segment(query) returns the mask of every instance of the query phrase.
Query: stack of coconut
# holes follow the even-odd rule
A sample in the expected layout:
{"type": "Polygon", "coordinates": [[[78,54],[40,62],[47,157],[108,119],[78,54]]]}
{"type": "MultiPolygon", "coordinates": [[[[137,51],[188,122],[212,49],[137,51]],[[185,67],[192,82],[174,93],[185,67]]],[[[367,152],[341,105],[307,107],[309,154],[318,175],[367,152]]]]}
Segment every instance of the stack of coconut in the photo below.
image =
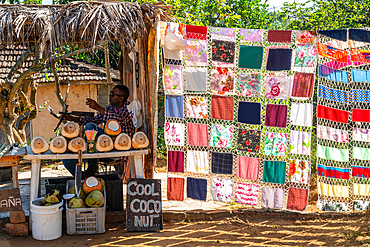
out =
{"type": "Polygon", "coordinates": [[[81,189],[79,197],[75,196],[77,195],[76,190],[74,185],[68,190],[68,194],[66,194],[62,197],[68,202],[68,208],[76,208],[99,207],[103,207],[105,202],[104,195],[104,191],[105,183],[103,179],[91,176],[84,181],[81,185],[81,189]]]}
{"type": "MultiPolygon", "coordinates": [[[[114,148],[117,150],[129,150],[131,146],[135,149],[145,148],[149,145],[149,141],[146,135],[142,132],[135,133],[132,139],[126,134],[121,132],[121,126],[117,120],[109,120],[105,125],[104,132],[106,133],[99,136],[95,144],[96,148],[99,152],[106,152],[110,151],[114,148]]],[[[54,137],[50,142],[50,152],[59,154],[66,152],[68,147],[71,152],[85,151],[87,147],[86,142],[84,138],[79,137],[80,131],[79,124],[72,122],[68,122],[61,128],[61,136],[54,137]]],[[[46,152],[49,149],[49,145],[43,137],[38,136],[33,138],[31,145],[32,151],[37,154],[46,152]]]]}

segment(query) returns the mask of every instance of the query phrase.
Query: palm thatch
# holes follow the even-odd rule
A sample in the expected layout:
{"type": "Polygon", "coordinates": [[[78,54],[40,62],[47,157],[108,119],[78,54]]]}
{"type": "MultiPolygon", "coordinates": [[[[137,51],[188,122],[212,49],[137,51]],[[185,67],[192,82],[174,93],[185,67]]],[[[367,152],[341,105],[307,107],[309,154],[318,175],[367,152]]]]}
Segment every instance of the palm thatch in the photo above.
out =
{"type": "Polygon", "coordinates": [[[16,5],[5,5],[0,7],[0,46],[16,45],[21,44],[23,45],[29,42],[34,42],[45,45],[46,50],[62,48],[63,44],[68,43],[77,43],[81,44],[85,47],[95,47],[99,41],[108,41],[115,40],[126,46],[130,50],[134,45],[136,36],[140,36],[147,32],[146,27],[154,25],[157,20],[170,20],[166,10],[171,7],[165,5],[148,3],[142,4],[127,2],[92,2],[72,2],[67,5],[38,6],[16,5]]]}

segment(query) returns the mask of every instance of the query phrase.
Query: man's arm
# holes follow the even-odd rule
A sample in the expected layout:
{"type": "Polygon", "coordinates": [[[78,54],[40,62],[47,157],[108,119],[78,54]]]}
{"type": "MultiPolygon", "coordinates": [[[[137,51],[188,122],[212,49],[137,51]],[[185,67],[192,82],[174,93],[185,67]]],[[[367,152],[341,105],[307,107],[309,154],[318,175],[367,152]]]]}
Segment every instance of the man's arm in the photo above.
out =
{"type": "Polygon", "coordinates": [[[97,111],[102,115],[104,115],[105,109],[105,108],[100,106],[96,101],[90,98],[87,98],[86,101],[86,105],[87,105],[92,109],[96,110],[97,111]]]}

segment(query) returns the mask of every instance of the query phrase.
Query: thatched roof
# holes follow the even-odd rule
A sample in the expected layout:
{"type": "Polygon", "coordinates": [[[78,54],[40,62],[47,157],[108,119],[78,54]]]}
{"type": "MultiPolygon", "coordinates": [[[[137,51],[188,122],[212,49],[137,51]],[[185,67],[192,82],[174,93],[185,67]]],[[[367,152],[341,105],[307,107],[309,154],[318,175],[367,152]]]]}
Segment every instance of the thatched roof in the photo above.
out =
{"type": "Polygon", "coordinates": [[[148,3],[142,4],[127,2],[79,2],[72,2],[66,5],[52,5],[48,6],[40,5],[4,5],[0,6],[0,46],[4,46],[21,44],[24,45],[28,42],[37,42],[41,44],[45,44],[47,49],[56,48],[61,48],[64,43],[79,43],[86,47],[95,47],[99,41],[114,40],[118,41],[125,45],[130,49],[133,47],[136,35],[140,36],[147,31],[146,26],[152,26],[159,20],[168,20],[167,11],[170,7],[165,5],[148,3]]]}

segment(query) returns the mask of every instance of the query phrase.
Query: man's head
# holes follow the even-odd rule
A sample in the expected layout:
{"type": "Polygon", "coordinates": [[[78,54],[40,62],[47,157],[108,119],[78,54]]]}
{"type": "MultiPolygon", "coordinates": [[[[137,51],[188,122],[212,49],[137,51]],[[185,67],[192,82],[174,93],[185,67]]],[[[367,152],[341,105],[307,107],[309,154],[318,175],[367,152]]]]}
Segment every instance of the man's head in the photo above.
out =
{"type": "Polygon", "coordinates": [[[128,98],[130,93],[128,87],[127,87],[123,85],[116,85],[112,90],[109,97],[110,104],[117,106],[120,106],[127,101],[128,98]]]}

